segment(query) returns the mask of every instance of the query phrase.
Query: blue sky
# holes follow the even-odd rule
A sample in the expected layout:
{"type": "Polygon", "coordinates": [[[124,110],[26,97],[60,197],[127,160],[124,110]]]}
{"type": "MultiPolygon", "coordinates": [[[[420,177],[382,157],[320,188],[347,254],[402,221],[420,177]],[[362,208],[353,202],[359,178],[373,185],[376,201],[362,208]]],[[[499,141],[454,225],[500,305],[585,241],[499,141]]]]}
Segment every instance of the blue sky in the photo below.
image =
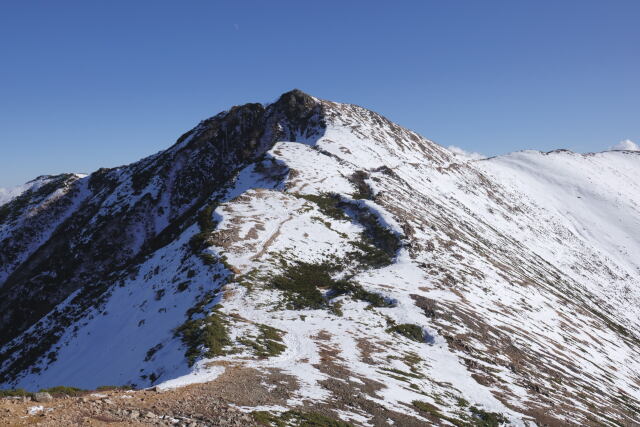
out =
{"type": "Polygon", "coordinates": [[[0,187],[19,184],[38,175],[69,171],[82,172],[128,163],[165,148],[201,120],[233,105],[252,101],[267,102],[296,87],[318,97],[363,105],[440,143],[492,155],[523,149],[600,151],[624,139],[640,141],[640,1],[545,0],[338,1],[85,1],[0,1],[0,187]]]}

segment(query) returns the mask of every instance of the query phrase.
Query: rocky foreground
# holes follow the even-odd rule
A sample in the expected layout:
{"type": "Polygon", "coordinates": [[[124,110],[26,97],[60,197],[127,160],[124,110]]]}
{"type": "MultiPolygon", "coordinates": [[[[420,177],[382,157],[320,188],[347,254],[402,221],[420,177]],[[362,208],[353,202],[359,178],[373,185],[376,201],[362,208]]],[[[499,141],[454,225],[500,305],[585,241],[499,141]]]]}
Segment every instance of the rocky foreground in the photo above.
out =
{"type": "Polygon", "coordinates": [[[211,394],[194,394],[194,387],[181,390],[161,393],[146,390],[140,391],[124,390],[87,392],[77,396],[59,396],[43,402],[38,402],[29,397],[7,397],[0,399],[0,425],[33,425],[52,426],[75,425],[108,425],[207,426],[239,426],[260,425],[252,415],[231,406],[218,396],[211,394]]]}
{"type": "Polygon", "coordinates": [[[235,386],[226,383],[233,380],[227,377],[213,383],[193,385],[177,389],[163,391],[159,389],[143,390],[127,390],[121,389],[74,392],[74,395],[41,393],[24,396],[8,396],[0,398],[0,425],[7,426],[33,425],[50,426],[82,425],[87,426],[108,425],[113,426],[128,425],[183,426],[265,426],[284,421],[290,421],[297,425],[309,425],[347,427],[348,423],[337,421],[316,412],[289,412],[277,417],[262,411],[255,411],[232,404],[227,400],[230,394],[221,392],[225,390],[241,394],[234,396],[246,402],[277,402],[281,396],[276,392],[270,397],[269,391],[258,385],[252,387],[239,383],[235,386]]]}

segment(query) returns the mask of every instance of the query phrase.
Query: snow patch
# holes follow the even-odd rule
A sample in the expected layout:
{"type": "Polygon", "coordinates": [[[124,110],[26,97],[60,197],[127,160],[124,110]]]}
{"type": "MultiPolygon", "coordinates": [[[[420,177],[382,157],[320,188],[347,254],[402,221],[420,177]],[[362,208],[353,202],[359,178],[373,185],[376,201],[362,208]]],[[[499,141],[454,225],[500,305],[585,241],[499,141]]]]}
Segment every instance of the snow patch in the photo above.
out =
{"type": "Polygon", "coordinates": [[[32,406],[28,408],[28,414],[30,415],[34,415],[44,411],[44,406],[40,405],[35,405],[37,406],[32,406]]]}
{"type": "Polygon", "coordinates": [[[167,390],[176,388],[191,384],[210,382],[219,377],[225,370],[225,368],[221,366],[205,366],[205,362],[201,361],[194,366],[193,371],[186,375],[166,381],[156,386],[157,390],[167,390]]]}

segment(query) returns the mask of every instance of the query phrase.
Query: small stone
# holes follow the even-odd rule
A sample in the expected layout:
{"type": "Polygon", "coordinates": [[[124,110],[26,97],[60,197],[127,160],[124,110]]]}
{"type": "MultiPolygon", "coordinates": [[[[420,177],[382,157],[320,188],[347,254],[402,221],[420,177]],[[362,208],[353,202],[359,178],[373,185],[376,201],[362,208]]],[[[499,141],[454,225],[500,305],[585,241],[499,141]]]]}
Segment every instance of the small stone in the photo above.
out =
{"type": "Polygon", "coordinates": [[[34,394],[34,400],[37,402],[50,402],[54,399],[53,398],[51,394],[46,392],[38,392],[34,394]]]}

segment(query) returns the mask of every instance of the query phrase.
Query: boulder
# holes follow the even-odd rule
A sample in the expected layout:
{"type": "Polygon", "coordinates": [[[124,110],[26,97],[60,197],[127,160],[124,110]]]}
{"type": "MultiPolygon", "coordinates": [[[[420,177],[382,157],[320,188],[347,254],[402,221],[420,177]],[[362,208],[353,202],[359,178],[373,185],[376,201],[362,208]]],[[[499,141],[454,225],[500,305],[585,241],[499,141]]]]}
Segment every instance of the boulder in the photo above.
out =
{"type": "Polygon", "coordinates": [[[37,392],[36,394],[35,392],[33,399],[37,402],[49,402],[53,400],[53,398],[51,394],[47,392],[37,392]]]}

